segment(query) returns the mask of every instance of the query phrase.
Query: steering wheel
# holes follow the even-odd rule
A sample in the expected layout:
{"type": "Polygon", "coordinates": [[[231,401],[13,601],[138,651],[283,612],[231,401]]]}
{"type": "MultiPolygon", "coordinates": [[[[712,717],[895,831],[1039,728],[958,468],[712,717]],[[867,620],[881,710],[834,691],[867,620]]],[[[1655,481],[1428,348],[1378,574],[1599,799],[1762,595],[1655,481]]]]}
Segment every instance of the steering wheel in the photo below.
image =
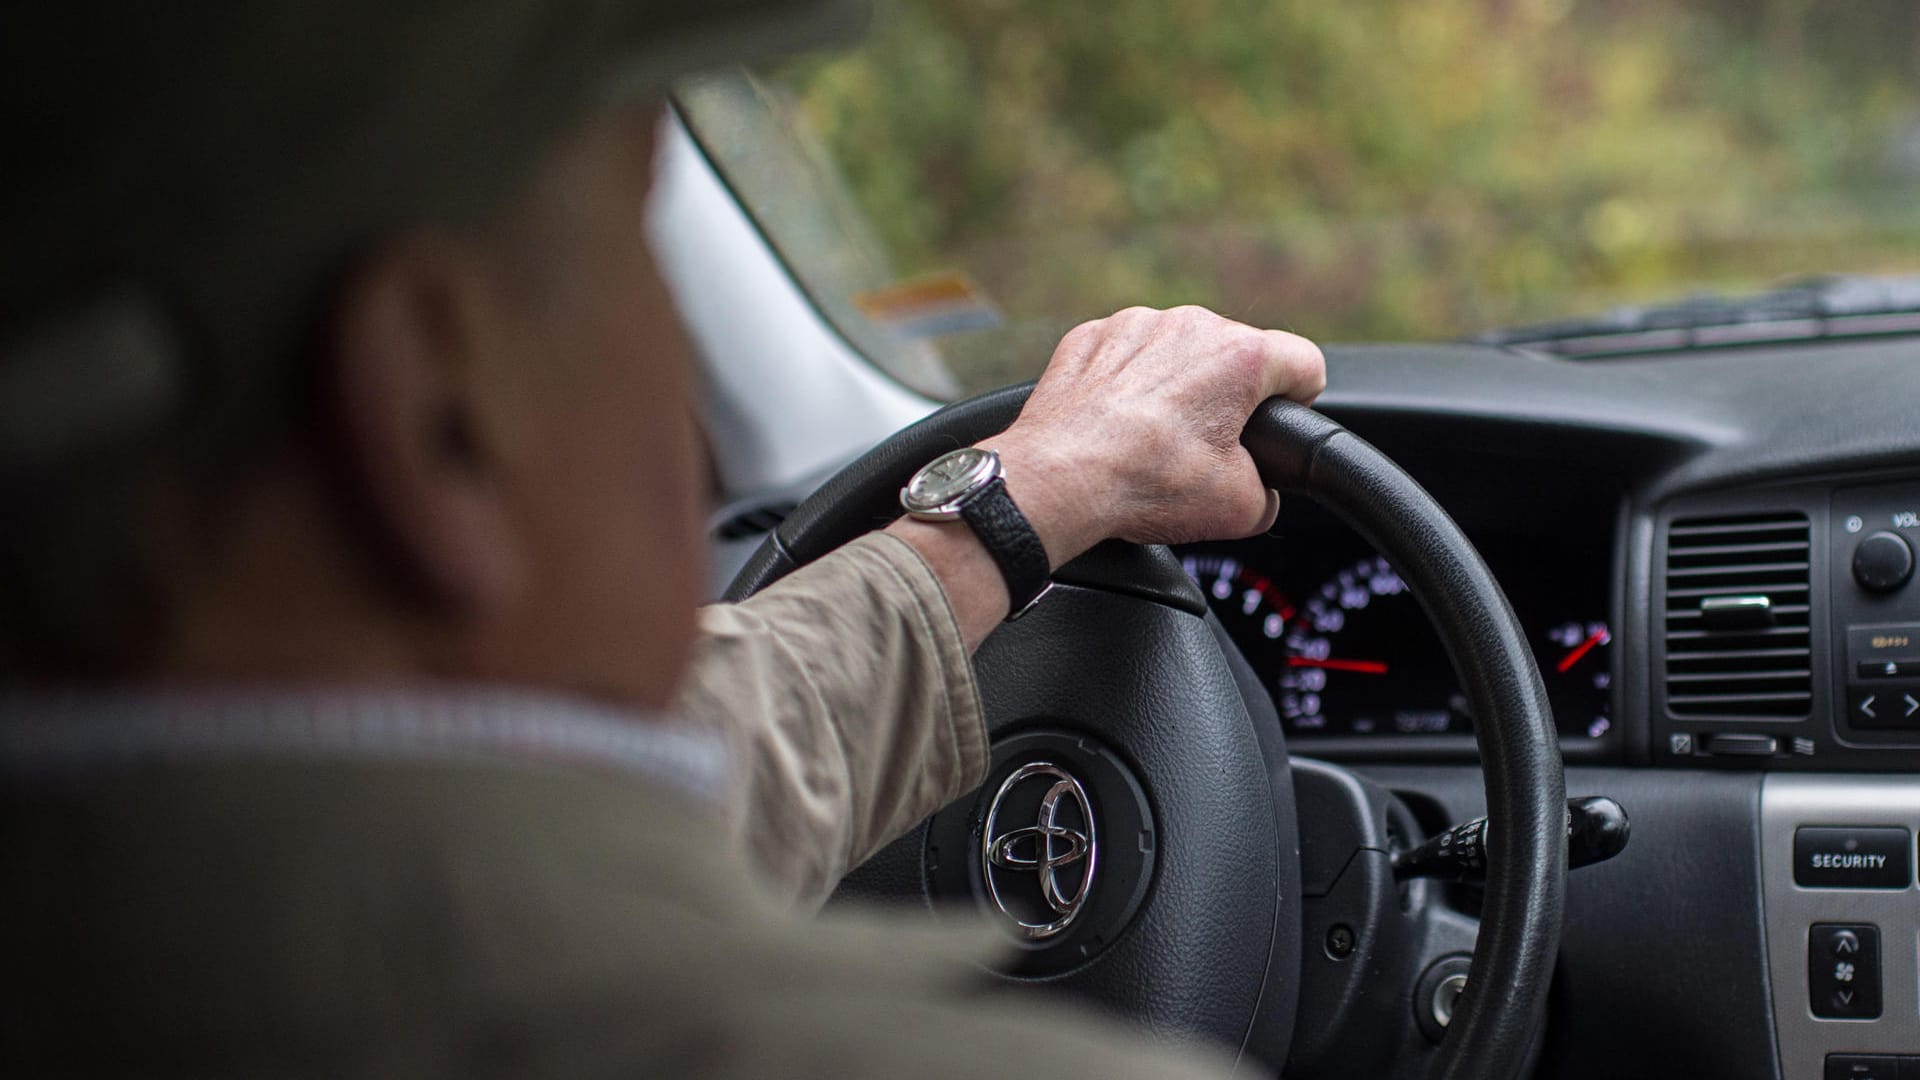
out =
{"type": "MultiPolygon", "coordinates": [[[[1294,822],[1288,764],[1272,709],[1169,550],[1108,543],[1060,570],[1052,594],[989,637],[974,658],[994,751],[986,783],[856,870],[842,891],[990,913],[1019,944],[1009,980],[1075,991],[1167,1038],[1213,1041],[1278,1067],[1287,1057],[1301,975],[1299,849],[1315,822],[1294,822]]],[[[1275,398],[1257,409],[1242,437],[1268,487],[1321,502],[1392,560],[1432,621],[1472,702],[1489,811],[1487,884],[1469,980],[1426,1075],[1448,1079],[1517,1077],[1541,1028],[1561,929],[1566,860],[1564,777],[1549,706],[1530,646],[1496,581],[1460,529],[1424,489],[1381,453],[1318,412],[1275,398]]],[[[733,582],[728,599],[739,599],[898,515],[897,491],[926,460],[1000,432],[1017,417],[1031,383],[954,404],[890,438],[815,491],[763,544],[733,582]]]]}

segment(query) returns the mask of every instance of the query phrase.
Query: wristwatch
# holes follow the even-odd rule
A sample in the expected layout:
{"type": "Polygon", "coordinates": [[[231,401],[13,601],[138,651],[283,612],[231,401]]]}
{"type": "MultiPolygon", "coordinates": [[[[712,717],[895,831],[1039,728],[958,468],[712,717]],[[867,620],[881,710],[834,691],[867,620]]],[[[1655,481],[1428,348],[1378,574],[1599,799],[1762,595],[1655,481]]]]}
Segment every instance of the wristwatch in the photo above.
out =
{"type": "Polygon", "coordinates": [[[1052,586],[1050,561],[1039,537],[1006,490],[1002,461],[995,451],[970,446],[945,453],[922,467],[900,491],[900,503],[909,516],[928,522],[962,521],[969,526],[1001,570],[1011,600],[1010,620],[1019,618],[1052,586]]]}

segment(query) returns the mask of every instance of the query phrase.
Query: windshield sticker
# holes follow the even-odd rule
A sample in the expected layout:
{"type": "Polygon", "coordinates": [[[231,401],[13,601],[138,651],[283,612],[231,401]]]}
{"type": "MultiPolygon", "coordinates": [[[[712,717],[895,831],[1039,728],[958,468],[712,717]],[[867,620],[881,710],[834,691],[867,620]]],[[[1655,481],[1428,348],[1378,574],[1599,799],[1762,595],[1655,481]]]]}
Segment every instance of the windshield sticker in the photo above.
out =
{"type": "Polygon", "coordinates": [[[996,328],[1002,324],[1001,313],[967,276],[955,273],[936,276],[856,294],[851,299],[853,306],[870,321],[903,337],[912,339],[927,338],[996,328]]]}

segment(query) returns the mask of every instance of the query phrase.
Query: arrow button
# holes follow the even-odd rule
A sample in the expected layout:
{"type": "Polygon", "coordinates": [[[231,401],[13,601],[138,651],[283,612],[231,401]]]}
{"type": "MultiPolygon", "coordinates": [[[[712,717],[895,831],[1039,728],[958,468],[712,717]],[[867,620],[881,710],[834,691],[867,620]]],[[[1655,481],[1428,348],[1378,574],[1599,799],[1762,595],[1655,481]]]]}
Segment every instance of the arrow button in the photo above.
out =
{"type": "Polygon", "coordinates": [[[1859,703],[1859,711],[1868,718],[1877,718],[1877,714],[1872,707],[1878,697],[1873,694],[1869,694],[1859,703]]]}
{"type": "Polygon", "coordinates": [[[1903,716],[1911,718],[1917,710],[1920,710],[1920,700],[1916,700],[1912,693],[1903,694],[1903,700],[1906,707],[1903,716]]]}
{"type": "Polygon", "coordinates": [[[1807,955],[1811,1012],[1817,1017],[1828,1019],[1875,1019],[1882,1014],[1882,973],[1880,969],[1880,928],[1871,924],[1816,924],[1808,928],[1807,955]]]}

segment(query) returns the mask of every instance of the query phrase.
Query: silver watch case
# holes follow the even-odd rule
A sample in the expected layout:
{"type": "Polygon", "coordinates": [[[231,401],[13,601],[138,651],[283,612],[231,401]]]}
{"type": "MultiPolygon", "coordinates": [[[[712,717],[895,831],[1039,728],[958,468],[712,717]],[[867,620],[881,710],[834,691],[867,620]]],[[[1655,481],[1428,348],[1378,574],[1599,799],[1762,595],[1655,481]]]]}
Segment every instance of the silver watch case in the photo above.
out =
{"type": "Polygon", "coordinates": [[[900,502],[906,513],[917,520],[940,522],[957,520],[965,504],[993,481],[1005,475],[999,455],[995,451],[974,447],[964,447],[941,455],[921,468],[900,491],[900,502]]]}

